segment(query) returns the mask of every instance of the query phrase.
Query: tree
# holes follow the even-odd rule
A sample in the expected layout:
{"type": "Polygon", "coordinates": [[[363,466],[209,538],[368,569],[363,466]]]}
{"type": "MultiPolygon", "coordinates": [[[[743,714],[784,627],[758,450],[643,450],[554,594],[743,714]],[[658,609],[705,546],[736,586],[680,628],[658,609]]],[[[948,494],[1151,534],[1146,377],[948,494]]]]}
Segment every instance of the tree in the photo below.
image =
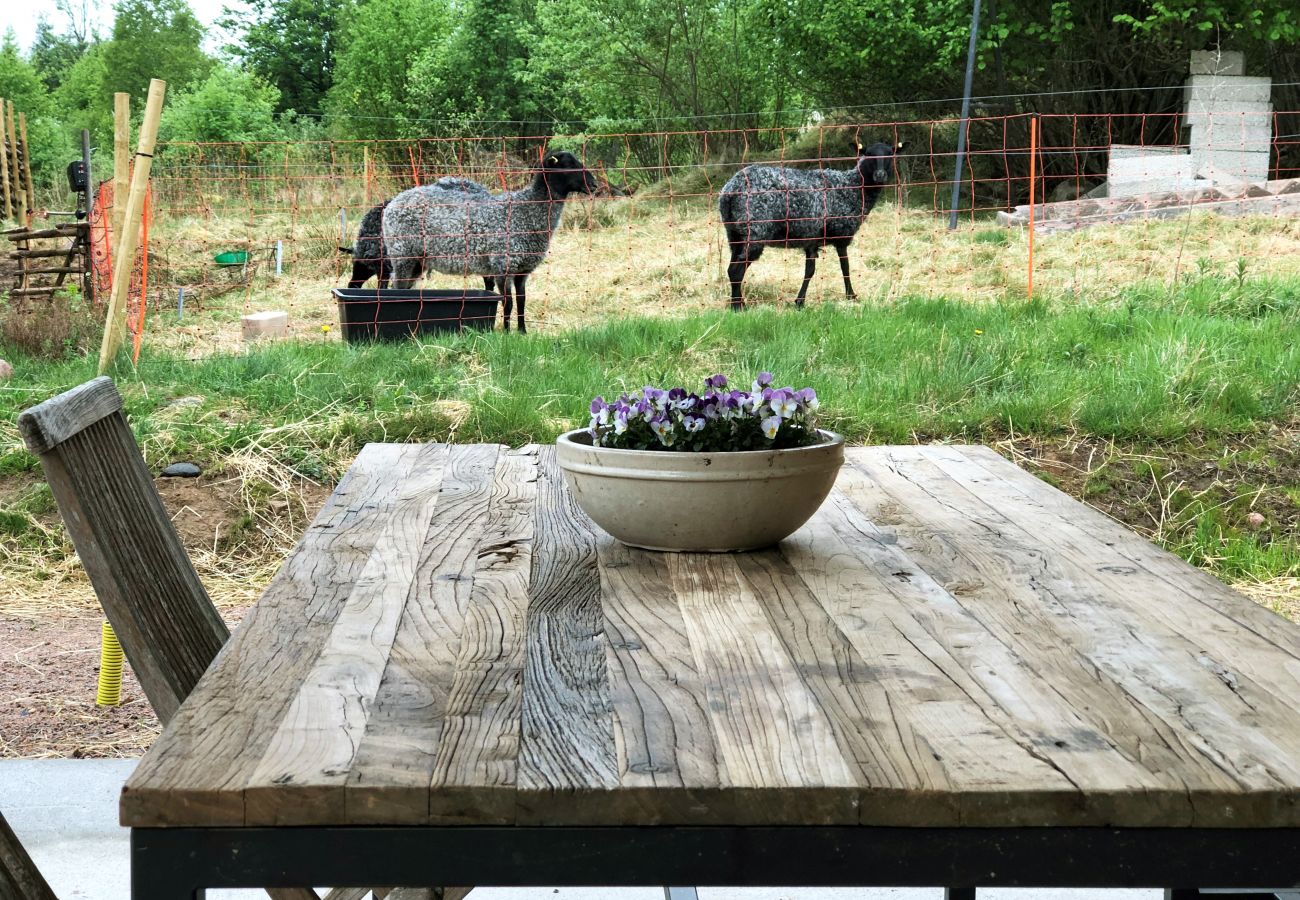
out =
{"type": "Polygon", "coordinates": [[[457,23],[444,42],[427,47],[413,62],[409,79],[409,95],[418,107],[434,118],[465,121],[480,120],[503,120],[521,123],[536,119],[540,112],[533,90],[526,77],[529,51],[527,37],[535,27],[535,0],[468,0],[457,17],[457,23]]]}
{"type": "Polygon", "coordinates": [[[66,154],[48,90],[35,69],[20,53],[11,30],[0,44],[0,96],[13,103],[15,113],[23,113],[27,122],[33,179],[46,177],[55,169],[66,154]]]}
{"type": "Polygon", "coordinates": [[[110,93],[106,87],[107,75],[105,60],[107,44],[92,45],[63,75],[54,97],[67,138],[66,142],[69,147],[79,147],[79,133],[84,129],[91,131],[93,145],[101,147],[111,147],[113,138],[113,110],[110,93]]]}
{"type": "Polygon", "coordinates": [[[442,45],[451,31],[452,17],[447,0],[362,0],[348,19],[341,34],[327,106],[335,118],[333,124],[337,133],[355,138],[388,138],[416,134],[426,126],[420,120],[428,118],[428,113],[412,101],[409,89],[409,72],[415,59],[429,47],[442,45]]]}
{"type": "Polygon", "coordinates": [[[275,111],[280,98],[278,89],[252,74],[228,65],[215,66],[205,80],[171,97],[164,110],[159,131],[160,141],[227,142],[255,142],[276,140],[282,136],[275,118],[275,111]]]}
{"type": "Polygon", "coordinates": [[[89,44],[72,34],[57,33],[48,20],[43,17],[38,20],[35,35],[29,57],[30,61],[49,91],[53,91],[57,89],[64,75],[89,48],[89,44]]]}
{"type": "Polygon", "coordinates": [[[115,17],[111,40],[106,43],[104,53],[106,95],[99,99],[111,110],[112,92],[123,91],[130,93],[134,102],[143,105],[151,78],[160,78],[167,82],[169,91],[181,90],[206,76],[212,62],[201,50],[203,28],[184,0],[118,0],[114,8],[115,17]]]}
{"type": "Polygon", "coordinates": [[[353,0],[250,0],[251,21],[245,23],[228,8],[222,26],[233,29],[243,26],[240,42],[228,50],[279,91],[279,111],[292,110],[313,115],[321,113],[326,95],[332,85],[338,32],[341,24],[352,12],[353,0]]]}

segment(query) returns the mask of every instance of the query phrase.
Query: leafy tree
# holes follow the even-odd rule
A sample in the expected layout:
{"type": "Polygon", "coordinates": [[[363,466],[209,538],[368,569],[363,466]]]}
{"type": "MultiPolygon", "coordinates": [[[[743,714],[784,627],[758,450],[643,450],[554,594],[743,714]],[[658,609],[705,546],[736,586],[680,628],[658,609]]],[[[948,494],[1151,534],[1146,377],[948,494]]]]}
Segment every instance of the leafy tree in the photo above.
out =
{"type": "Polygon", "coordinates": [[[457,17],[456,25],[444,42],[426,48],[413,63],[408,85],[410,99],[430,117],[454,120],[505,120],[522,124],[537,117],[540,111],[526,73],[528,62],[528,36],[535,26],[535,0],[468,0],[457,17]]]}
{"type": "Polygon", "coordinates": [[[328,94],[327,107],[335,117],[335,130],[346,136],[361,138],[386,138],[417,134],[427,126],[418,121],[429,116],[410,96],[409,73],[413,63],[427,48],[443,45],[452,29],[452,12],[447,0],[363,0],[349,16],[340,36],[334,71],[334,83],[328,94]]]}
{"type": "Polygon", "coordinates": [[[326,94],[332,85],[338,32],[342,23],[352,12],[353,0],[250,0],[251,22],[227,9],[222,25],[231,29],[242,27],[240,42],[229,48],[233,55],[280,91],[279,110],[291,110],[314,115],[322,111],[326,94]]]}
{"type": "Polygon", "coordinates": [[[105,148],[111,147],[113,138],[113,109],[110,92],[107,87],[106,44],[100,43],[92,46],[63,73],[60,84],[54,95],[55,104],[59,111],[69,148],[78,148],[80,131],[84,129],[91,131],[93,145],[105,148]]]}
{"type": "Polygon", "coordinates": [[[26,119],[34,180],[46,177],[55,169],[66,154],[49,93],[33,65],[20,54],[12,30],[0,42],[0,96],[13,103],[15,113],[23,113],[26,119]]]}
{"type": "Polygon", "coordinates": [[[106,95],[99,99],[112,109],[112,92],[125,91],[132,95],[133,103],[143,105],[151,78],[160,78],[167,82],[169,91],[178,91],[205,77],[211,66],[211,61],[200,48],[204,30],[184,0],[118,0],[114,8],[115,17],[111,40],[106,43],[104,53],[106,95]]]}
{"type": "Polygon", "coordinates": [[[229,142],[272,141],[283,136],[275,117],[275,111],[280,98],[278,89],[252,74],[228,65],[215,66],[205,80],[170,98],[164,109],[159,131],[160,141],[229,142]]]}
{"type": "Polygon", "coordinates": [[[64,75],[89,48],[89,44],[75,35],[56,32],[54,28],[46,18],[42,17],[38,21],[29,59],[49,91],[53,91],[57,89],[64,75]]]}

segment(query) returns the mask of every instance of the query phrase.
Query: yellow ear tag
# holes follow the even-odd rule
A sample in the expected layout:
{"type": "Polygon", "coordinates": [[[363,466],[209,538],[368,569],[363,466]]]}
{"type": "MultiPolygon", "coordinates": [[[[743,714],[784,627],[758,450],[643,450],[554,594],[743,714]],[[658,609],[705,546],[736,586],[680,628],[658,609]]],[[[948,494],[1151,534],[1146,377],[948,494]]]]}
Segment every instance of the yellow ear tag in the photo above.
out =
{"type": "Polygon", "coordinates": [[[558,163],[558,157],[553,156],[548,158],[547,164],[553,165],[558,163]]]}

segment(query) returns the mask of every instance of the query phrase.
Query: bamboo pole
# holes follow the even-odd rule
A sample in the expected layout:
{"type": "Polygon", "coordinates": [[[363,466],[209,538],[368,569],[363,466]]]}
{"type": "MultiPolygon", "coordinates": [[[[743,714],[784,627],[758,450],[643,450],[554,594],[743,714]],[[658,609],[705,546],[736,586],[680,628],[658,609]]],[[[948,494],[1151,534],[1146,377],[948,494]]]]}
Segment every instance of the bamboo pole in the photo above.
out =
{"type": "Polygon", "coordinates": [[[35,210],[34,186],[31,173],[30,158],[30,146],[28,140],[25,113],[19,113],[20,132],[23,166],[23,171],[27,197],[27,207],[30,213],[35,210]]]}
{"type": "Polygon", "coordinates": [[[27,225],[27,205],[26,194],[22,186],[21,172],[16,133],[16,119],[13,101],[9,100],[7,104],[7,120],[6,124],[11,170],[11,181],[14,198],[14,209],[16,218],[23,225],[27,225]]]}
{"type": "Polygon", "coordinates": [[[122,231],[114,261],[110,303],[108,309],[98,371],[101,375],[106,372],[121,343],[124,324],[123,318],[142,218],[146,193],[166,85],[161,79],[151,79],[143,120],[139,134],[134,168],[131,175],[130,188],[124,213],[122,231]]]}
{"type": "MultiPolygon", "coordinates": [[[[120,241],[130,178],[130,94],[118,91],[114,96],[114,166],[113,189],[113,213],[111,223],[110,239],[114,244],[120,241]]],[[[115,249],[111,258],[117,258],[115,249]]]]}
{"type": "Polygon", "coordinates": [[[2,187],[4,210],[4,218],[8,219],[13,217],[13,208],[10,188],[8,155],[9,149],[5,141],[5,119],[6,101],[0,97],[0,145],[3,145],[3,163],[0,167],[0,183],[2,187]]]}

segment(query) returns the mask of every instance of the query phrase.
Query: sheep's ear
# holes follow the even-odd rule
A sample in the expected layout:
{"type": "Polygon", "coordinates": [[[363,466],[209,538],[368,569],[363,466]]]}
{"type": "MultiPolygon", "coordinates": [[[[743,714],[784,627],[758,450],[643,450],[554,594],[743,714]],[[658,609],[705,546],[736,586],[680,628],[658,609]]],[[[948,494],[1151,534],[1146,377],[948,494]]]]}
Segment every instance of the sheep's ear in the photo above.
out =
{"type": "Polygon", "coordinates": [[[895,146],[895,153],[903,151],[906,146],[907,141],[899,141],[895,146]]]}

